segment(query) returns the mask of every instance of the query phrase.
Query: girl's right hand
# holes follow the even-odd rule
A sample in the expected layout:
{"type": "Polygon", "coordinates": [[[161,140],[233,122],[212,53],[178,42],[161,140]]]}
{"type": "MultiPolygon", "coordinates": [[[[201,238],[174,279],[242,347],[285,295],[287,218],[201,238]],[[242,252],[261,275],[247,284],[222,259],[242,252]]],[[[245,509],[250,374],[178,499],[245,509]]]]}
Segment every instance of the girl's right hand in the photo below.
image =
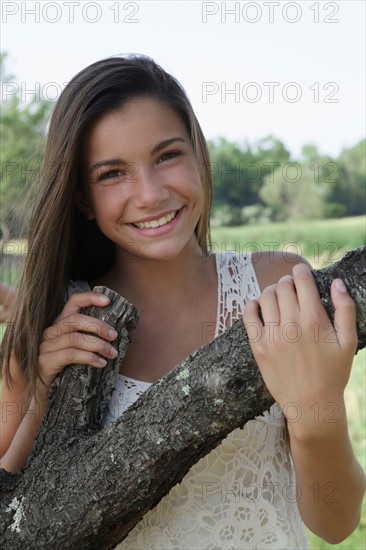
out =
{"type": "Polygon", "coordinates": [[[80,310],[85,307],[94,306],[104,307],[109,304],[110,299],[101,293],[91,292],[73,293],[66,303],[61,313],[55,320],[53,325],[45,329],[43,333],[38,363],[39,371],[39,377],[43,382],[48,390],[58,373],[62,371],[69,364],[86,364],[98,367],[104,367],[109,359],[114,359],[118,353],[116,349],[105,340],[112,341],[117,338],[117,332],[108,324],[97,318],[81,314],[80,310]],[[94,333],[95,335],[83,334],[83,332],[94,333]]]}

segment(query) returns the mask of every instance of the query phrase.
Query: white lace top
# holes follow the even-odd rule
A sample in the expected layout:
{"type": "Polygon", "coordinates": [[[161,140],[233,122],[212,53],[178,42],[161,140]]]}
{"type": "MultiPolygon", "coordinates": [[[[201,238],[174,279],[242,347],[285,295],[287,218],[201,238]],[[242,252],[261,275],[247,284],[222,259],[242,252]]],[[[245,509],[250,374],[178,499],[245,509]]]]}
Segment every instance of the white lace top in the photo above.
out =
{"type": "MultiPolygon", "coordinates": [[[[180,483],[165,496],[156,507],[149,511],[129,534],[125,540],[117,546],[117,550],[190,550],[299,549],[304,550],[309,547],[305,528],[298,511],[296,503],[302,492],[296,485],[286,434],[283,413],[276,404],[261,417],[247,423],[243,429],[236,429],[217,447],[193,466],[180,483]]],[[[215,255],[218,279],[218,304],[215,336],[220,334],[242,314],[244,305],[249,299],[258,297],[260,292],[250,255],[228,252],[215,255]]],[[[109,413],[104,425],[110,424],[130,406],[151,384],[118,374],[116,386],[111,399],[109,413]]],[[[81,290],[85,290],[86,282],[72,283],[81,290]]]]}

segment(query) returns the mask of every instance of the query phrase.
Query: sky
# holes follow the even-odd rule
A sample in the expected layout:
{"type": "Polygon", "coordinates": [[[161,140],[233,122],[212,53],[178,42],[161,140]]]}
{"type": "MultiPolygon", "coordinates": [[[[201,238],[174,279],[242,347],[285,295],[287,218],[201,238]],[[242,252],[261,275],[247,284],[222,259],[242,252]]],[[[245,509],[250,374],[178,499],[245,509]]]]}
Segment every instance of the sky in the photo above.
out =
{"type": "Polygon", "coordinates": [[[351,147],[365,136],[365,0],[339,0],[335,2],[306,0],[292,2],[279,0],[234,2],[160,1],[125,2],[115,1],[67,1],[19,2],[2,0],[1,5],[1,52],[8,52],[7,71],[15,77],[2,84],[2,102],[18,91],[24,101],[38,97],[55,101],[64,85],[80,70],[89,64],[102,58],[129,53],[141,53],[150,56],[181,82],[186,90],[207,139],[225,138],[243,144],[247,141],[252,143],[271,134],[281,139],[294,156],[298,157],[304,144],[315,143],[322,154],[337,156],[343,147],[351,147]]]}

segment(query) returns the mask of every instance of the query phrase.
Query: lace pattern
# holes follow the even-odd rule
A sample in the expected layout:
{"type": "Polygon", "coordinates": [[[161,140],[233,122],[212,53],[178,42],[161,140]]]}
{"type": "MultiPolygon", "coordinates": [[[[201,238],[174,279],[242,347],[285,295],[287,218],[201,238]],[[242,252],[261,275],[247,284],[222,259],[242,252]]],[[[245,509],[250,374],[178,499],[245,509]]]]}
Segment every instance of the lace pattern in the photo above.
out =
{"type": "Polygon", "coordinates": [[[222,333],[225,329],[230,327],[233,323],[243,312],[243,307],[248,300],[259,297],[260,291],[253,267],[248,254],[237,255],[233,253],[226,252],[217,254],[216,261],[218,280],[218,307],[215,337],[222,333]]]}
{"type": "Polygon", "coordinates": [[[105,427],[119,418],[125,411],[131,405],[150,387],[151,383],[146,382],[133,379],[124,375],[117,375],[115,386],[114,390],[112,394],[109,406],[109,411],[102,425],[105,427]]]}
{"type": "MultiPolygon", "coordinates": [[[[241,429],[236,429],[217,447],[193,466],[180,483],[165,496],[156,507],[149,511],[122,542],[117,546],[117,550],[223,550],[308,549],[307,535],[296,505],[299,496],[288,446],[283,413],[276,403],[264,415],[249,422],[241,429]]],[[[237,319],[249,299],[258,297],[260,292],[250,256],[228,252],[216,255],[216,265],[218,277],[218,311],[215,336],[219,335],[237,319]]],[[[110,404],[110,412],[105,421],[105,427],[119,417],[151,384],[119,375],[110,404]]]]}

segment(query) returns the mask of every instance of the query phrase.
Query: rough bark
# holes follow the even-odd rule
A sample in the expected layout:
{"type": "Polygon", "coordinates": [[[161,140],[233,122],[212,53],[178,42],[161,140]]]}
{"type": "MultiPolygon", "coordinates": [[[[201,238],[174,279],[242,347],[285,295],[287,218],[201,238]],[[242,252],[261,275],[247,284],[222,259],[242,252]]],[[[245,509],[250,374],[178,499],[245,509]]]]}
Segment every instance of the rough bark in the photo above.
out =
{"type": "MultiPolygon", "coordinates": [[[[113,381],[122,361],[137,318],[135,307],[110,290],[103,287],[97,287],[112,298],[108,308],[87,308],[84,313],[103,318],[118,329],[119,356],[103,370],[76,364],[66,368],[51,387],[48,410],[39,431],[32,453],[24,467],[14,475],[0,469],[1,496],[0,511],[0,534],[2,549],[110,549],[122,540],[148,510],[155,506],[198,460],[219,444],[231,431],[264,412],[274,403],[265,386],[253,357],[243,323],[239,320],[221,336],[194,352],[164,377],[161,383],[153,384],[116,422],[105,429],[99,428],[113,388],[113,381]]],[[[358,350],[366,346],[366,247],[348,253],[342,260],[325,269],[313,272],[324,306],[332,320],[333,312],[329,290],[331,280],[342,277],[357,305],[358,350]]]]}

